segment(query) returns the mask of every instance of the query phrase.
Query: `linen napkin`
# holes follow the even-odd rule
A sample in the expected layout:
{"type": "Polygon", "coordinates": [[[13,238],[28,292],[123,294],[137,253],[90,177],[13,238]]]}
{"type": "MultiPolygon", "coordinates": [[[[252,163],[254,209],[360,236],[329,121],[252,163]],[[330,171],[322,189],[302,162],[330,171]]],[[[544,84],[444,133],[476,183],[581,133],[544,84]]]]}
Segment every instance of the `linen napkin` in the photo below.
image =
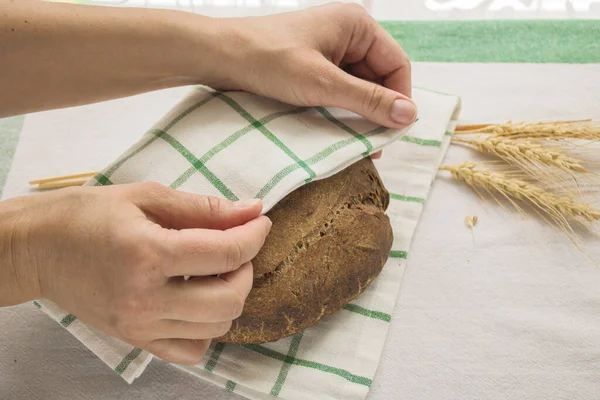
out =
{"type": "MultiPolygon", "coordinates": [[[[392,198],[388,210],[394,233],[393,249],[382,272],[360,296],[341,310],[302,332],[276,342],[259,345],[238,345],[213,343],[204,360],[195,367],[177,366],[193,375],[213,382],[252,399],[282,398],[287,399],[364,399],[377,369],[402,277],[411,239],[439,164],[446,150],[460,110],[460,98],[416,88],[412,96],[419,109],[419,119],[412,127],[402,130],[387,129],[373,124],[350,112],[332,108],[299,108],[241,92],[218,92],[199,86],[119,158],[86,184],[104,185],[154,181],[176,189],[232,199],[263,198],[265,212],[293,190],[311,181],[325,178],[385,146],[384,157],[375,163],[392,198]]],[[[41,300],[33,303],[63,326],[118,374],[130,383],[144,371],[152,356],[146,352],[108,336],[87,325],[49,301],[41,300]]]]}

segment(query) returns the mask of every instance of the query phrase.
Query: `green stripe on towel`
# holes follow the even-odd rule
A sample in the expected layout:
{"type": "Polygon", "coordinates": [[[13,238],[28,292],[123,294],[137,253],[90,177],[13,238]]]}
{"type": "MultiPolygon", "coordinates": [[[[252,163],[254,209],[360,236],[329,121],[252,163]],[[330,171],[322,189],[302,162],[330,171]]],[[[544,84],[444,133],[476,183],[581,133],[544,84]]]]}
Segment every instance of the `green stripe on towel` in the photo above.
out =
{"type": "Polygon", "coordinates": [[[271,358],[288,363],[309,368],[315,369],[342,377],[348,381],[365,386],[370,387],[372,380],[368,378],[356,375],[344,369],[338,368],[315,362],[310,361],[287,356],[279,352],[267,348],[261,345],[251,344],[241,345],[247,349],[271,358]]]}
{"type": "Polygon", "coordinates": [[[405,196],[390,192],[390,198],[394,200],[397,200],[407,202],[412,202],[419,203],[423,204],[425,201],[425,199],[416,197],[405,196]]]}
{"type": "Polygon", "coordinates": [[[424,146],[439,147],[441,147],[441,141],[437,140],[431,140],[413,137],[411,136],[403,136],[398,140],[405,142],[412,143],[424,146]]]}
{"type": "Polygon", "coordinates": [[[236,383],[230,380],[229,379],[226,383],[225,389],[229,392],[234,392],[236,385],[236,383]]]}
{"type": "Polygon", "coordinates": [[[407,259],[408,253],[405,251],[392,250],[388,256],[392,258],[407,259]]]}
{"type": "Polygon", "coordinates": [[[122,375],[126,370],[131,363],[132,362],[142,353],[142,349],[135,347],[131,352],[126,355],[120,363],[114,370],[118,375],[122,375]]]}
{"type": "Polygon", "coordinates": [[[284,384],[287,377],[289,371],[292,365],[299,348],[300,342],[303,335],[303,331],[293,336],[287,355],[284,359],[284,363],[280,370],[280,372],[272,389],[270,395],[275,397],[279,396],[281,390],[284,384]]]}
{"type": "Polygon", "coordinates": [[[344,306],[343,309],[355,313],[371,318],[381,320],[387,322],[391,322],[391,315],[381,312],[366,309],[357,305],[349,303],[344,306]]]}
{"type": "Polygon", "coordinates": [[[60,322],[61,325],[66,328],[70,326],[77,318],[73,314],[69,314],[65,316],[60,322]]]}

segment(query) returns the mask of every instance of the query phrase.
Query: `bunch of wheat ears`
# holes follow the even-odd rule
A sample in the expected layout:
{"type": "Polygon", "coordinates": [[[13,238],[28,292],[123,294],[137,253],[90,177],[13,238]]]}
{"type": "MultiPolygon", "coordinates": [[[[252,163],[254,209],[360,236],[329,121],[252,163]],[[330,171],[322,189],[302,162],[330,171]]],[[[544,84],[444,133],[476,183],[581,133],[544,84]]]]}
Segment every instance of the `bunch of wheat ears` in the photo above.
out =
{"type": "Polygon", "coordinates": [[[562,230],[573,240],[579,240],[574,225],[579,225],[596,234],[596,224],[600,219],[600,210],[595,205],[600,188],[594,168],[600,164],[600,124],[588,121],[572,121],[521,123],[510,122],[494,125],[460,125],[453,135],[452,144],[465,146],[491,157],[492,161],[484,162],[479,166],[472,162],[441,166],[439,170],[449,172],[453,178],[468,185],[481,196],[488,195],[502,204],[501,198],[516,208],[521,214],[525,214],[524,208],[532,209],[548,222],[562,230]]]}

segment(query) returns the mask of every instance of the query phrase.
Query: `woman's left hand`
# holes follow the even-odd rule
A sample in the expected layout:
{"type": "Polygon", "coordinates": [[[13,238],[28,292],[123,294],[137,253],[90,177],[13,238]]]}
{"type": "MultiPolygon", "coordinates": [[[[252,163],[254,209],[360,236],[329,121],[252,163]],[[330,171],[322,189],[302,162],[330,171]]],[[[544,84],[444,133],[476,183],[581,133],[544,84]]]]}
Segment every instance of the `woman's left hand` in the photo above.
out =
{"type": "Polygon", "coordinates": [[[384,126],[399,128],[412,124],[416,117],[416,106],[411,100],[411,69],[410,60],[399,45],[362,7],[355,4],[336,3],[289,13],[266,16],[223,20],[224,55],[223,70],[215,76],[219,79],[211,84],[220,89],[244,90],[300,106],[329,106],[347,109],[384,126]]]}
{"type": "Polygon", "coordinates": [[[384,126],[399,128],[410,124],[416,119],[416,108],[411,99],[411,82],[410,61],[400,46],[362,7],[355,4],[335,3],[294,12],[258,17],[236,18],[212,18],[182,11],[104,7],[37,1],[8,2],[0,0],[0,25],[8,28],[0,31],[0,40],[11,55],[3,61],[0,79],[0,92],[14,94],[0,99],[0,117],[101,101],[176,86],[203,84],[219,89],[243,90],[300,106],[326,106],[344,108],[384,126]]]}

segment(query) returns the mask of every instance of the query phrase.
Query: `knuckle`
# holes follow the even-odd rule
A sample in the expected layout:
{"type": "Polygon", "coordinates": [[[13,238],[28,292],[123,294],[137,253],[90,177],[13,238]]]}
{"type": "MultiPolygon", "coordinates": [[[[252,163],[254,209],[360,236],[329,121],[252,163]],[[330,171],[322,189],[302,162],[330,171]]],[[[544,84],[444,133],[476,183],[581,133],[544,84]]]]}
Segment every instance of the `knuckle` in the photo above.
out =
{"type": "Polygon", "coordinates": [[[368,111],[373,113],[379,110],[384,97],[383,89],[378,85],[373,85],[364,93],[363,102],[363,108],[368,111]]]}
{"type": "Polygon", "coordinates": [[[226,265],[225,267],[227,272],[233,271],[237,269],[241,264],[242,250],[241,246],[239,242],[235,240],[229,240],[226,245],[226,265]]]}
{"type": "Polygon", "coordinates": [[[210,196],[205,196],[203,197],[205,204],[205,208],[207,212],[210,216],[215,216],[219,215],[223,207],[223,203],[222,199],[216,197],[210,196]]]}
{"type": "Polygon", "coordinates": [[[409,73],[411,72],[412,66],[410,58],[408,56],[404,56],[406,57],[403,57],[399,68],[409,73]]]}
{"type": "Polygon", "coordinates": [[[126,282],[128,284],[144,286],[147,282],[154,280],[163,274],[162,270],[164,262],[161,255],[161,248],[155,241],[143,234],[139,234],[135,232],[122,232],[114,236],[115,244],[115,248],[119,250],[119,257],[123,264],[126,282]]]}
{"type": "Polygon", "coordinates": [[[164,194],[164,193],[168,191],[168,189],[163,185],[157,182],[145,182],[139,184],[139,188],[143,191],[149,194],[156,195],[164,194]]]}

